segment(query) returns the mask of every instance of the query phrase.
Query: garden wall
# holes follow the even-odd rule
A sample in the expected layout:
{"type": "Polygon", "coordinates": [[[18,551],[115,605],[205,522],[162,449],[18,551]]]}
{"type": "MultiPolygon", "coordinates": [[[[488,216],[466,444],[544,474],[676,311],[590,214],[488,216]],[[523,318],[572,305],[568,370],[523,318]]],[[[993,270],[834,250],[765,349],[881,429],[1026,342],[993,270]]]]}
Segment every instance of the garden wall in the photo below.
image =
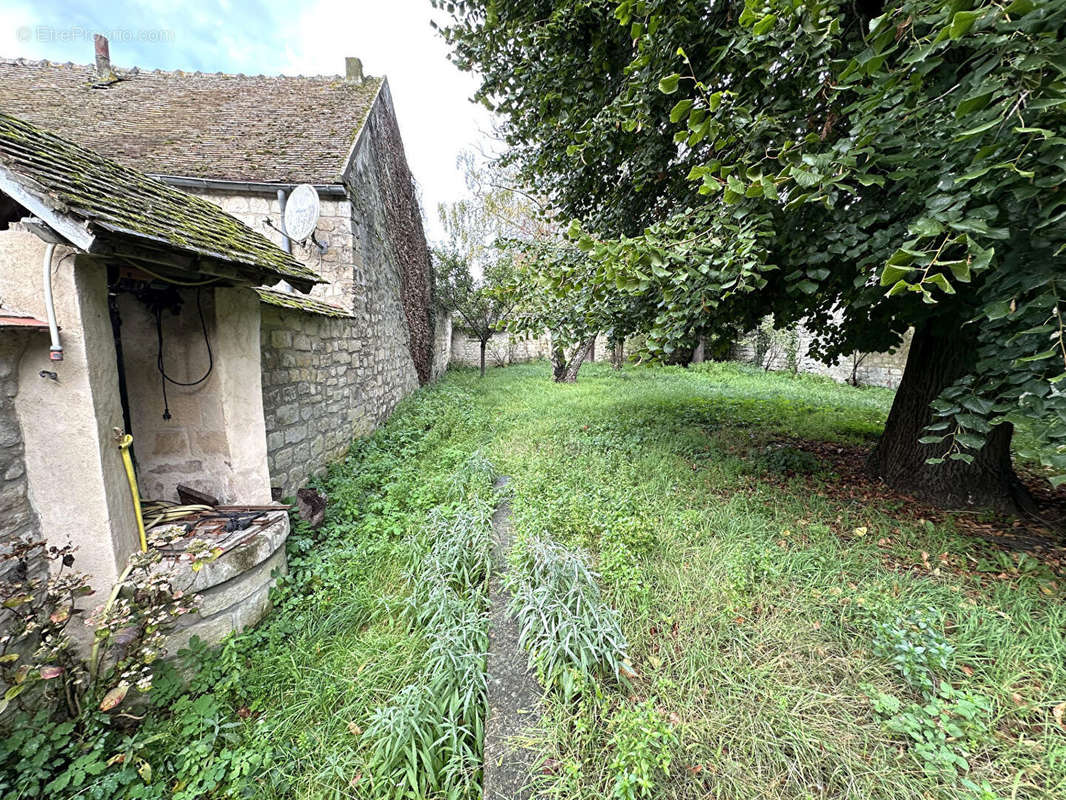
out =
{"type": "MultiPolygon", "coordinates": [[[[841,359],[839,363],[831,365],[818,360],[808,354],[813,336],[802,324],[797,328],[796,365],[799,372],[824,375],[831,377],[840,382],[847,382],[852,378],[853,368],[858,385],[869,385],[895,389],[901,381],[909,349],[911,333],[905,335],[902,345],[894,352],[859,354],[841,359]]],[[[732,358],[747,363],[755,363],[755,347],[750,339],[735,345],[732,358]]],[[[790,368],[788,354],[784,346],[778,346],[769,358],[769,368],[773,370],[785,370],[790,368]]]]}
{"type": "MultiPolygon", "coordinates": [[[[506,332],[494,334],[486,346],[486,367],[494,367],[550,358],[550,336],[546,335],[535,338],[517,338],[506,332]]],[[[480,363],[480,342],[455,328],[451,337],[451,363],[462,366],[478,367],[480,363]]],[[[606,335],[602,334],[597,337],[593,353],[588,360],[600,361],[609,360],[610,354],[606,335]]]]}

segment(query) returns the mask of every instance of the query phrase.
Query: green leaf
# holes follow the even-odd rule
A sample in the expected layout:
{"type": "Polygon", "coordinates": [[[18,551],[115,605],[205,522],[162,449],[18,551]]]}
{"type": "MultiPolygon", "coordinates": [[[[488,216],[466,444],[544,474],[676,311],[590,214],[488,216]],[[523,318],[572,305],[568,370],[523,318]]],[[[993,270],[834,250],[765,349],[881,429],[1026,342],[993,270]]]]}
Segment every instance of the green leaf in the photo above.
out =
{"type": "Polygon", "coordinates": [[[763,35],[771,29],[777,21],[777,17],[773,14],[768,14],[754,24],[752,30],[755,36],[759,36],[763,35]]]}
{"type": "Polygon", "coordinates": [[[889,264],[884,267],[882,273],[880,282],[882,286],[888,286],[903,280],[911,271],[910,267],[894,265],[889,264]]]}
{"type": "Polygon", "coordinates": [[[981,16],[981,12],[977,11],[959,11],[954,16],[948,30],[948,34],[951,39],[957,39],[963,36],[970,31],[977,19],[981,16]]]}
{"type": "Polygon", "coordinates": [[[678,102],[671,111],[670,116],[670,121],[676,124],[688,114],[694,104],[694,101],[690,99],[685,99],[678,102]]]}
{"type": "Polygon", "coordinates": [[[658,87],[661,92],[668,95],[676,92],[678,87],[679,81],[681,76],[677,73],[661,78],[658,84],[658,87]]]}
{"type": "Polygon", "coordinates": [[[927,276],[923,283],[931,284],[939,288],[947,294],[954,294],[957,292],[947,279],[945,275],[941,273],[938,273],[927,276]]]}
{"type": "Polygon", "coordinates": [[[1014,0],[1004,9],[1007,14],[1017,17],[1023,16],[1034,10],[1036,6],[1033,0],[1014,0]]]}

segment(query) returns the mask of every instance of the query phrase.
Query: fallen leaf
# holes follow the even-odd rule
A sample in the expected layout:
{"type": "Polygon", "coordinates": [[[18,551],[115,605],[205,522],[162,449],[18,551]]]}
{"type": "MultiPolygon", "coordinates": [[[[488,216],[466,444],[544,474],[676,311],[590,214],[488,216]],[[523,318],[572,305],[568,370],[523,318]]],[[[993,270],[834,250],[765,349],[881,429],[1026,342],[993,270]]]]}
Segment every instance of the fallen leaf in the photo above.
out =
{"type": "Polygon", "coordinates": [[[1012,695],[1012,700],[1016,705],[1021,706],[1025,704],[1025,701],[1021,694],[1015,691],[1012,695]]]}
{"type": "Polygon", "coordinates": [[[973,668],[965,664],[961,666],[961,669],[968,677],[973,676],[974,672],[973,668]]]}
{"type": "Polygon", "coordinates": [[[862,526],[853,530],[853,534],[857,537],[864,537],[867,535],[868,529],[866,526],[862,526]]]}
{"type": "Polygon", "coordinates": [[[360,736],[363,732],[361,728],[358,724],[351,720],[348,724],[348,729],[351,734],[355,736],[360,736]]]}
{"type": "Polygon", "coordinates": [[[1066,716],[1066,701],[1065,701],[1055,706],[1052,711],[1053,716],[1057,724],[1064,730],[1066,730],[1066,719],[1063,718],[1066,716]]]}
{"type": "Polygon", "coordinates": [[[53,665],[45,665],[40,668],[40,677],[44,680],[49,680],[60,676],[64,671],[64,667],[53,665]]]}

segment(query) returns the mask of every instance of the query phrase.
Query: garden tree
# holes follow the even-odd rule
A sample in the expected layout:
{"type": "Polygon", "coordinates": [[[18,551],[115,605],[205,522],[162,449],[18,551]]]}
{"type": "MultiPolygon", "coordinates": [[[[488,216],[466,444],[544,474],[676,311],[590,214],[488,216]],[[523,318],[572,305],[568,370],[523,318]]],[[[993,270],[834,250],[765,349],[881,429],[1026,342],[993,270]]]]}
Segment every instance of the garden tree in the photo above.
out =
{"type": "Polygon", "coordinates": [[[438,207],[441,221],[448,234],[450,251],[440,256],[445,275],[454,275],[454,294],[476,300],[482,324],[465,326],[481,341],[482,363],[490,333],[505,327],[510,333],[535,337],[550,334],[554,381],[575,382],[582,363],[588,358],[598,332],[620,341],[635,330],[638,322],[631,310],[639,306],[630,298],[602,292],[587,296],[595,302],[585,303],[580,294],[561,298],[556,290],[563,275],[572,276],[575,268],[592,268],[586,256],[565,238],[553,215],[533,192],[522,189],[521,176],[513,167],[496,160],[479,159],[473,152],[459,157],[471,198],[438,207]],[[463,280],[459,260],[492,278],[480,284],[468,277],[463,280]],[[505,314],[489,327],[491,312],[501,311],[505,314]],[[492,271],[493,263],[505,264],[507,268],[492,271]]]}
{"type": "Polygon", "coordinates": [[[1011,424],[1024,419],[1039,456],[1057,483],[1066,473],[1066,402],[1059,390],[1066,363],[1059,295],[1065,289],[1066,166],[1066,2],[1062,0],[991,2],[916,0],[705,2],[654,0],[524,3],[456,3],[456,25],[448,29],[458,63],[484,70],[483,96],[508,118],[512,135],[533,143],[518,157],[553,190],[552,199],[577,219],[570,231],[597,266],[559,277],[558,292],[629,292],[654,311],[649,346],[665,349],[696,331],[709,335],[733,325],[749,329],[768,312],[785,327],[803,319],[814,334],[813,353],[828,359],[893,347],[911,326],[914,334],[905,374],[870,468],[890,484],[950,504],[986,503],[1012,508],[1027,501],[1010,468],[1011,424]],[[644,229],[636,231],[601,207],[626,190],[644,194],[644,229]],[[573,81],[559,80],[577,99],[541,101],[531,90],[556,68],[573,81]],[[581,203],[575,195],[593,186],[589,162],[620,184],[581,203]],[[575,60],[580,41],[591,49],[583,77],[575,60]],[[675,182],[683,174],[694,190],[680,196],[675,182]],[[629,61],[619,67],[619,29],[629,61]],[[580,109],[585,116],[565,116],[558,104],[580,109]],[[571,180],[559,149],[570,155],[571,180]],[[487,71],[480,58],[498,58],[487,71]],[[652,139],[672,142],[665,152],[652,139]]]}
{"type": "Polygon", "coordinates": [[[514,307],[514,299],[510,294],[500,292],[500,288],[510,283],[511,264],[507,259],[500,259],[484,267],[482,278],[476,279],[471,275],[467,258],[458,251],[438,248],[434,252],[436,271],[436,289],[440,304],[458,317],[459,327],[480,341],[480,373],[483,378],[486,370],[486,354],[487,344],[494,334],[502,330],[502,326],[514,307]]]}
{"type": "Polygon", "coordinates": [[[559,283],[564,277],[570,281],[583,270],[590,279],[597,268],[580,249],[564,239],[553,240],[544,238],[526,242],[513,241],[508,244],[516,253],[516,270],[503,295],[514,299],[515,307],[507,322],[508,329],[516,333],[538,336],[547,331],[551,339],[550,356],[554,382],[575,382],[582,364],[589,356],[599,333],[606,333],[610,342],[621,341],[641,327],[640,306],[621,293],[576,290],[559,292],[559,283]]]}

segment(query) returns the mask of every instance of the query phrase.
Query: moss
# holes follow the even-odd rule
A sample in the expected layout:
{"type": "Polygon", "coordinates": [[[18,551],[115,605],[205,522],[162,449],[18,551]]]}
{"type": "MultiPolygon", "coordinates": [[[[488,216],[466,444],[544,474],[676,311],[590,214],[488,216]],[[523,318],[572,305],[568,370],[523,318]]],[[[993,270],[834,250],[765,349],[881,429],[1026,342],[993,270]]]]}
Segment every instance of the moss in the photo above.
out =
{"type": "Polygon", "coordinates": [[[305,283],[323,282],[321,278],[261,235],[204,199],[188,194],[9,115],[0,113],[0,162],[14,173],[27,178],[44,188],[57,209],[73,209],[90,223],[102,224],[171,244],[175,248],[253,267],[263,273],[305,283]]]}
{"type": "Polygon", "coordinates": [[[255,290],[262,301],[268,304],[280,307],[303,311],[333,318],[349,318],[353,316],[340,307],[312,298],[260,287],[255,290]]]}

